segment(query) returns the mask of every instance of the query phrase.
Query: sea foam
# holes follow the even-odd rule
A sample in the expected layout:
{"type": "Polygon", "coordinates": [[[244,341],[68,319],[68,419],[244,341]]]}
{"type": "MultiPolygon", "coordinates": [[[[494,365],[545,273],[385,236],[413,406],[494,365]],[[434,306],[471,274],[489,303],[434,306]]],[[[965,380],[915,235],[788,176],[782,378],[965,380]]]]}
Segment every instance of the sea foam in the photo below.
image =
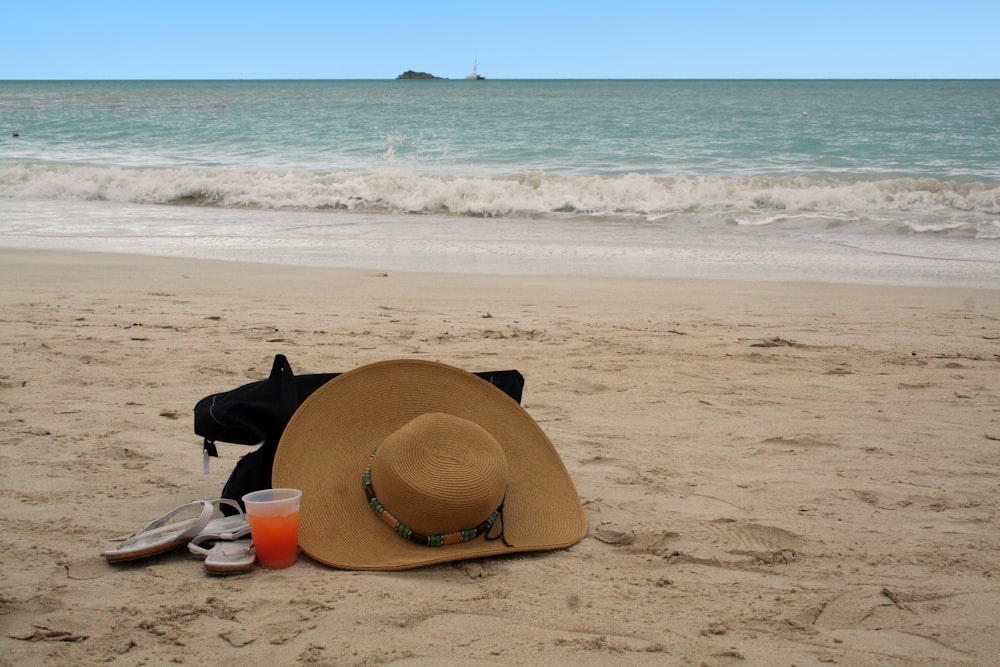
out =
{"type": "Polygon", "coordinates": [[[564,176],[535,171],[509,176],[428,174],[399,169],[360,171],[250,171],[180,168],[151,169],[61,164],[21,163],[0,166],[0,198],[48,200],[96,200],[122,203],[209,206],[274,210],[329,210],[405,214],[435,214],[486,217],[604,217],[661,222],[679,217],[709,217],[743,225],[764,225],[796,219],[822,221],[824,225],[904,226],[914,233],[944,232],[996,239],[1000,207],[1000,184],[905,178],[870,179],[833,177],[692,177],[658,178],[641,174],[613,176],[564,176]]]}

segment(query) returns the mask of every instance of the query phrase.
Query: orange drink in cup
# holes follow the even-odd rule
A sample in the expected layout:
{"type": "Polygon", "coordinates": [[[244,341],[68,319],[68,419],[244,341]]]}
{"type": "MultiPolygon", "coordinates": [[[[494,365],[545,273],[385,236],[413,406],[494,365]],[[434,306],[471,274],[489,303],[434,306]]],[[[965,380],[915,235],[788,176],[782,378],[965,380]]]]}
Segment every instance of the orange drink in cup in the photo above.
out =
{"type": "Polygon", "coordinates": [[[296,489],[267,489],[250,493],[243,496],[244,503],[258,562],[264,569],[282,569],[293,565],[297,561],[300,499],[302,492],[296,489]]]}

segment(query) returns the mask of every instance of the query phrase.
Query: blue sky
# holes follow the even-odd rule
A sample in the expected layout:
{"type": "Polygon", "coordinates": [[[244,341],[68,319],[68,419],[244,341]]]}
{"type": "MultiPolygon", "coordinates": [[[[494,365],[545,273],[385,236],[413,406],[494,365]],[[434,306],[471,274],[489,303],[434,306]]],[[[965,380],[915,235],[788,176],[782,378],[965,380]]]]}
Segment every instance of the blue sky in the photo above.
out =
{"type": "Polygon", "coordinates": [[[480,74],[493,78],[1000,78],[1000,4],[997,0],[889,1],[738,2],[721,0],[577,2],[408,2],[361,0],[347,2],[288,0],[284,2],[174,1],[83,2],[25,1],[4,4],[0,41],[0,79],[204,79],[227,78],[390,79],[408,68],[459,79],[469,73],[476,59],[480,74]]]}

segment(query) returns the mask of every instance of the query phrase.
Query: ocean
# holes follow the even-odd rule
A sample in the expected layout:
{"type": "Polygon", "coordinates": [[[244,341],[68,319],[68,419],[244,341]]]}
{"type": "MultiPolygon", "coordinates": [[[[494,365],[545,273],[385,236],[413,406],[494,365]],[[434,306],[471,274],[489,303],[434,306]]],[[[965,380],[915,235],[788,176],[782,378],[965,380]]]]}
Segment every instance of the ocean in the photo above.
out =
{"type": "Polygon", "coordinates": [[[490,79],[349,81],[0,81],[0,248],[65,248],[328,266],[465,272],[576,273],[645,277],[721,277],[1000,287],[1000,81],[527,81],[490,79]]]}

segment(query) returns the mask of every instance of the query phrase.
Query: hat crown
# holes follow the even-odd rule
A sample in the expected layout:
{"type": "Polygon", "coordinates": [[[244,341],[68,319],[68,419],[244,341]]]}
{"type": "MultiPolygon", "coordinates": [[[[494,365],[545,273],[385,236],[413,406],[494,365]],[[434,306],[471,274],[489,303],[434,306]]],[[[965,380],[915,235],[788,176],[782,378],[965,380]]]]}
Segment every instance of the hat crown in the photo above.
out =
{"type": "Polygon", "coordinates": [[[430,413],[418,416],[391,434],[381,443],[371,461],[371,485],[381,504],[411,530],[428,535],[443,534],[474,528],[501,506],[508,486],[508,464],[502,447],[484,428],[473,422],[456,416],[440,413],[430,413]]]}

